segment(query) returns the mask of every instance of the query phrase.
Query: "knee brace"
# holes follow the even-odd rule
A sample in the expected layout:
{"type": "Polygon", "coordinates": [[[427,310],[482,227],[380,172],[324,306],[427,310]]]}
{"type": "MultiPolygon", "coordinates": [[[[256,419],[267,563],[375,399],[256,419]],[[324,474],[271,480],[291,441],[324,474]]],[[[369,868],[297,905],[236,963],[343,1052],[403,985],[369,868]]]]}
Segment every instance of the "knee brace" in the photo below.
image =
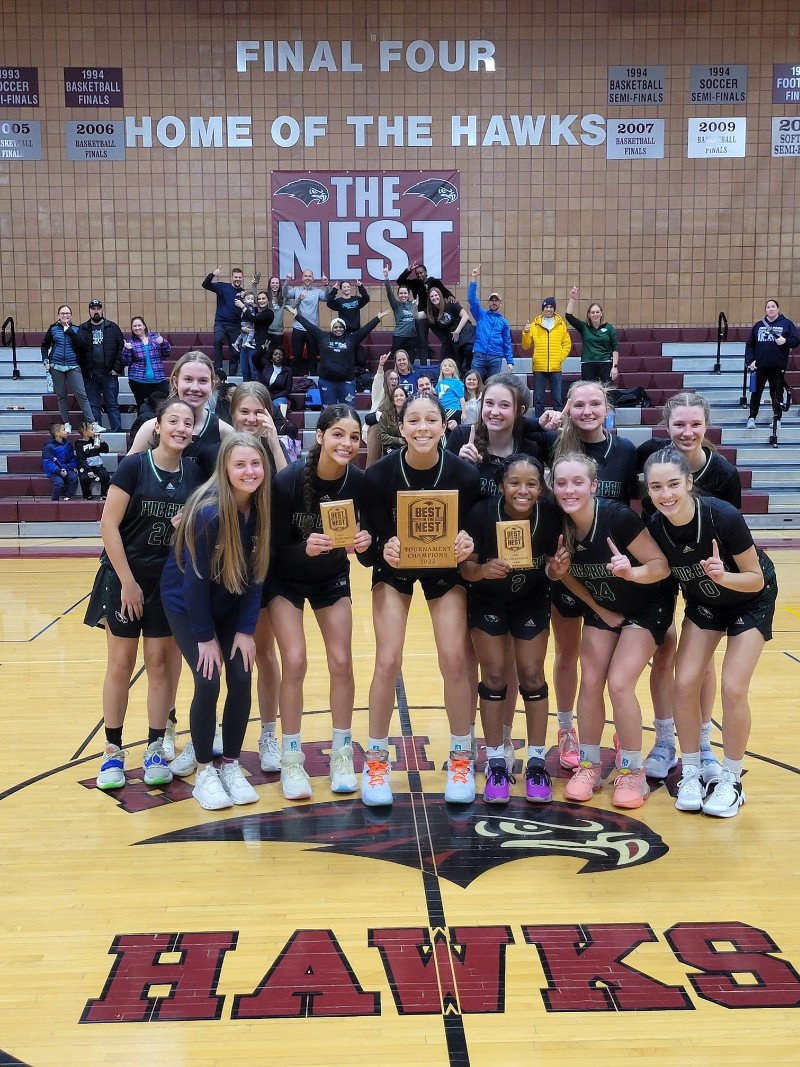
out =
{"type": "Polygon", "coordinates": [[[533,702],[546,699],[549,693],[549,689],[546,681],[540,688],[529,691],[525,690],[520,684],[519,688],[519,692],[524,702],[533,702]]]}
{"type": "Polygon", "coordinates": [[[500,702],[505,700],[507,695],[507,685],[503,685],[502,689],[494,690],[487,687],[483,682],[479,682],[478,687],[478,694],[481,699],[494,702],[500,702]]]}

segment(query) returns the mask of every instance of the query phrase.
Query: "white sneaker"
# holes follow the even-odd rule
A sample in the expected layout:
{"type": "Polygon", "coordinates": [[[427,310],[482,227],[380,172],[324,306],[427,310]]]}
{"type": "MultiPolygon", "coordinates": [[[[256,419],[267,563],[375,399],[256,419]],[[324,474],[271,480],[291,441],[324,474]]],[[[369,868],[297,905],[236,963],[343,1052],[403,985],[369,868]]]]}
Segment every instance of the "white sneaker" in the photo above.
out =
{"type": "Polygon", "coordinates": [[[390,767],[388,751],[383,750],[366,750],[362,774],[362,802],[368,806],[383,806],[392,805],[393,799],[390,784],[390,767]]]}
{"type": "Polygon", "coordinates": [[[683,766],[683,775],[679,783],[675,809],[682,811],[690,811],[694,812],[702,810],[704,791],[699,772],[697,768],[692,766],[683,766]]]}
{"type": "Polygon", "coordinates": [[[476,792],[475,787],[474,770],[469,752],[459,752],[450,752],[447,771],[447,783],[444,796],[447,803],[471,803],[475,798],[476,792]]]}
{"type": "Polygon", "coordinates": [[[224,749],[222,735],[222,728],[220,724],[217,724],[213,741],[212,752],[215,757],[223,756],[224,749]]]}
{"type": "Polygon", "coordinates": [[[354,769],[352,746],[346,745],[340,749],[331,751],[330,767],[331,791],[335,793],[353,793],[357,791],[358,785],[354,769]]]}
{"type": "Polygon", "coordinates": [[[648,778],[661,779],[666,778],[670,771],[677,766],[678,759],[674,745],[666,745],[657,741],[644,761],[645,774],[648,778]]]}
{"type": "Polygon", "coordinates": [[[259,800],[259,795],[247,780],[238,761],[223,762],[219,770],[219,778],[225,791],[236,806],[254,803],[259,800]]]}
{"type": "Polygon", "coordinates": [[[175,759],[176,753],[176,723],[171,720],[168,720],[165,733],[163,740],[163,754],[167,761],[171,761],[175,759]]]}
{"type": "Polygon", "coordinates": [[[124,766],[126,753],[116,745],[108,744],[105,747],[103,760],[101,764],[101,768],[96,781],[97,787],[102,790],[113,790],[125,786],[126,782],[124,766]]]}
{"type": "Polygon", "coordinates": [[[741,782],[737,781],[732,771],[728,768],[723,766],[719,779],[711,789],[703,803],[702,808],[704,814],[722,818],[730,818],[736,816],[740,807],[745,803],[746,798],[741,782]]]}
{"type": "Polygon", "coordinates": [[[258,744],[261,770],[265,772],[275,772],[281,770],[281,756],[280,747],[275,733],[268,733],[262,729],[258,744]]]}
{"type": "Polygon", "coordinates": [[[182,777],[186,777],[192,774],[197,768],[197,763],[193,743],[189,741],[181,754],[176,757],[170,764],[170,771],[175,775],[182,777]]]}
{"type": "Polygon", "coordinates": [[[304,769],[305,755],[301,752],[290,752],[282,754],[281,761],[281,769],[280,782],[285,799],[290,800],[309,799],[312,795],[312,790],[310,780],[304,769]]]}
{"type": "Polygon", "coordinates": [[[217,769],[212,765],[208,765],[198,773],[192,794],[202,807],[207,810],[221,810],[231,806],[231,798],[223,786],[217,769]]]}
{"type": "Polygon", "coordinates": [[[752,429],[756,427],[756,420],[753,418],[749,418],[747,422],[747,427],[745,428],[752,429]]]}
{"type": "Polygon", "coordinates": [[[67,434],[72,434],[73,431],[70,422],[65,422],[64,425],[64,429],[67,434]]]}
{"type": "Polygon", "coordinates": [[[105,432],[105,428],[102,424],[98,422],[93,422],[92,427],[93,433],[97,434],[101,434],[105,432]]]}

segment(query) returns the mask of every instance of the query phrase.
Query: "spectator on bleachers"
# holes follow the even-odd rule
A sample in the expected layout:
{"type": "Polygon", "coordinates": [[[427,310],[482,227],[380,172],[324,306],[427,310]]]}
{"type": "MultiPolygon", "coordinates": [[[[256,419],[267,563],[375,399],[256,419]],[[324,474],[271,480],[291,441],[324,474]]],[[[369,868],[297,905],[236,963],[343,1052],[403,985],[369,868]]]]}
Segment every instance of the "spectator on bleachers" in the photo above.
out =
{"type": "Polygon", "coordinates": [[[284,351],[280,348],[274,348],[266,361],[262,353],[257,353],[255,359],[255,366],[258,373],[260,382],[269,390],[274,407],[278,408],[282,415],[286,416],[289,406],[293,385],[293,374],[290,366],[286,365],[284,351]]]}
{"type": "Polygon", "coordinates": [[[417,386],[418,372],[413,369],[409,352],[404,349],[398,349],[394,351],[395,359],[395,366],[399,383],[404,389],[408,397],[415,394],[417,390],[417,386]]]}
{"type": "Polygon", "coordinates": [[[42,469],[52,482],[51,500],[56,501],[60,499],[68,500],[76,495],[78,487],[78,469],[74,449],[68,439],[67,432],[62,422],[53,422],[49,429],[50,439],[42,448],[42,469]]]}
{"type": "Polygon", "coordinates": [[[92,422],[97,430],[102,431],[102,426],[96,422],[86,392],[80,362],[85,349],[85,342],[79,327],[72,322],[72,313],[69,305],[61,305],[58,310],[58,320],[49,327],[41,343],[41,354],[45,371],[51,374],[62,422],[67,434],[73,433],[70,421],[69,394],[73,394],[84,418],[92,422]]]}
{"type": "Polygon", "coordinates": [[[345,334],[345,322],[339,318],[332,319],[330,331],[324,331],[293,308],[287,308],[290,314],[295,315],[309,336],[314,339],[319,351],[319,387],[323,406],[334,404],[354,404],[356,390],[355,349],[389,312],[384,310],[357,331],[349,335],[345,334]]]}
{"type": "Polygon", "coordinates": [[[118,324],[105,318],[102,300],[95,298],[89,302],[89,319],[80,326],[84,344],[84,358],[83,371],[85,388],[94,416],[94,422],[100,425],[104,406],[108,416],[111,433],[117,433],[122,431],[118,401],[119,387],[119,376],[124,373],[123,353],[124,349],[124,337],[118,324]]]}
{"type": "Polygon", "coordinates": [[[105,500],[110,482],[110,475],[102,459],[102,454],[108,454],[109,448],[108,443],[101,440],[100,436],[94,432],[92,424],[84,421],[80,426],[80,436],[75,445],[75,452],[78,470],[78,475],[84,499],[89,500],[92,496],[92,485],[98,482],[100,490],[100,498],[105,500]]]}
{"type": "MultiPolygon", "coordinates": [[[[360,310],[371,300],[361,281],[357,282],[357,293],[353,293],[353,288],[350,282],[346,281],[341,283],[333,283],[327,303],[327,307],[333,311],[336,316],[342,318],[345,323],[345,334],[352,334],[361,328],[360,310]]],[[[356,348],[355,359],[357,371],[363,372],[366,368],[366,358],[361,345],[356,348]]]]}
{"type": "Polygon", "coordinates": [[[800,344],[797,328],[794,323],[781,313],[777,300],[771,299],[766,301],[764,318],[754,325],[746,344],[745,359],[749,370],[755,373],[755,387],[751,393],[749,413],[747,428],[755,427],[765,384],[769,383],[773,412],[779,420],[782,414],[781,403],[785,372],[788,366],[789,352],[800,344]]]}
{"type": "MultiPolygon", "coordinates": [[[[429,294],[434,287],[438,289],[446,299],[454,300],[454,295],[446,288],[441,280],[428,275],[426,265],[413,261],[407,269],[400,274],[397,280],[398,287],[405,285],[420,311],[425,311],[429,301],[429,294]]],[[[428,334],[430,323],[427,317],[423,316],[415,321],[420,362],[427,364],[430,360],[428,342],[428,334]]]]}
{"type": "Polygon", "coordinates": [[[604,321],[602,306],[594,301],[588,307],[585,321],[574,316],[575,303],[579,296],[579,288],[573,285],[566,307],[565,316],[568,323],[580,333],[582,341],[581,360],[581,378],[588,381],[598,380],[605,383],[617,380],[619,355],[617,335],[614,326],[604,321]]]}
{"type": "MultiPolygon", "coordinates": [[[[124,342],[123,362],[128,366],[128,381],[138,409],[154,392],[167,390],[168,376],[162,361],[170,355],[171,345],[161,334],[150,331],[142,316],[134,316],[131,320],[131,339],[124,342]]],[[[153,409],[151,416],[156,413],[153,409]]]]}
{"type": "MultiPolygon", "coordinates": [[[[273,313],[273,317],[267,328],[266,336],[263,340],[264,350],[267,358],[275,347],[284,349],[284,319],[285,301],[282,283],[280,277],[274,276],[269,279],[265,299],[262,293],[257,294],[257,307],[259,312],[268,307],[273,313]]],[[[260,335],[258,321],[256,325],[257,348],[260,335]]]]}
{"type": "Polygon", "coordinates": [[[398,415],[407,397],[402,387],[398,385],[391,392],[387,392],[381,403],[381,409],[378,424],[378,432],[381,448],[381,454],[385,455],[401,447],[404,443],[399,428],[398,415]]]}
{"type": "Polygon", "coordinates": [[[307,373],[312,376],[317,374],[319,358],[319,343],[317,337],[302,324],[304,319],[318,330],[320,329],[319,314],[319,304],[327,300],[330,294],[327,277],[323,274],[322,280],[323,288],[315,287],[313,272],[307,269],[302,272],[302,286],[292,286],[292,277],[288,274],[284,288],[284,297],[287,310],[296,312],[291,338],[292,352],[291,359],[298,369],[305,349],[307,353],[307,373]],[[292,307],[289,306],[288,301],[292,301],[292,307]]]}
{"type": "Polygon", "coordinates": [[[478,294],[478,278],[480,274],[480,265],[472,270],[471,281],[468,287],[468,304],[476,325],[475,339],[473,346],[472,365],[486,379],[507,369],[512,371],[514,363],[510,324],[500,313],[502,299],[497,292],[491,293],[488,300],[488,311],[480,305],[478,294]],[[507,368],[502,366],[505,361],[507,368]]]}
{"type": "Polygon", "coordinates": [[[464,385],[458,375],[458,370],[455,360],[451,358],[444,358],[440,364],[440,374],[436,384],[436,392],[442,402],[445,411],[448,430],[454,429],[456,425],[460,424],[465,410],[465,392],[464,385]]]}
{"type": "Polygon", "coordinates": [[[256,294],[249,291],[236,298],[235,305],[241,313],[240,333],[233,345],[239,356],[239,372],[244,382],[253,381],[254,374],[252,359],[256,349],[256,333],[253,318],[256,313],[256,294]]]}
{"type": "Polygon", "coordinates": [[[474,340],[475,330],[468,313],[456,299],[446,296],[440,284],[433,284],[428,289],[426,302],[419,305],[416,315],[418,320],[423,320],[441,342],[440,363],[446,358],[453,359],[459,374],[464,364],[464,353],[463,348],[474,340]],[[463,337],[464,347],[461,343],[463,337]]]}
{"type": "Polygon", "coordinates": [[[388,264],[384,264],[383,274],[387,297],[393,313],[395,321],[391,346],[391,352],[395,354],[401,350],[407,352],[411,360],[417,360],[419,356],[419,349],[416,322],[416,307],[412,300],[411,292],[406,285],[398,285],[396,296],[390,283],[388,264]]]}
{"type": "Polygon", "coordinates": [[[235,303],[236,299],[242,296],[244,291],[243,272],[241,268],[232,268],[229,282],[222,282],[218,280],[222,268],[218,266],[202,281],[202,287],[216,295],[216,305],[213,329],[214,366],[217,371],[223,370],[224,345],[227,340],[229,348],[229,371],[233,374],[238,366],[238,355],[232,347],[240,332],[241,314],[235,303]]]}
{"type": "Polygon", "coordinates": [[[386,365],[391,353],[386,351],[379,358],[378,368],[371,385],[371,405],[363,420],[362,435],[367,447],[366,468],[382,456],[377,424],[380,416],[381,406],[384,396],[392,392],[399,383],[399,377],[396,370],[386,370],[386,365]]]}
{"type": "Polygon", "coordinates": [[[483,384],[480,374],[475,369],[470,369],[464,377],[465,403],[464,413],[461,424],[472,426],[478,422],[483,384]]]}
{"type": "Polygon", "coordinates": [[[532,361],[534,377],[534,413],[537,418],[543,413],[545,405],[545,393],[549,384],[553,408],[560,411],[562,404],[562,364],[569,354],[572,342],[564,320],[556,313],[556,298],[547,296],[542,300],[542,312],[531,322],[527,322],[522,332],[522,345],[525,350],[533,349],[532,361]]]}

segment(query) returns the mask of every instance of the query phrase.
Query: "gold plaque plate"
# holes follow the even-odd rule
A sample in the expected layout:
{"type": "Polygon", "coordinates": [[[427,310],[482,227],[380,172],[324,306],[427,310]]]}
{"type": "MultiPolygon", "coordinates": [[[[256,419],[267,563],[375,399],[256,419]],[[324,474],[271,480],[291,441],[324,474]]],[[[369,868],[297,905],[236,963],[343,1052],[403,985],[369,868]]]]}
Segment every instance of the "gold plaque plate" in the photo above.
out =
{"type": "Polygon", "coordinates": [[[334,548],[349,548],[353,546],[357,530],[356,518],[353,499],[345,499],[337,501],[320,502],[320,509],[323,532],[332,539],[334,548]]]}
{"type": "Polygon", "coordinates": [[[456,564],[454,544],[458,529],[458,490],[433,491],[402,491],[397,493],[397,531],[401,546],[400,557],[400,568],[454,568],[456,564]]]}

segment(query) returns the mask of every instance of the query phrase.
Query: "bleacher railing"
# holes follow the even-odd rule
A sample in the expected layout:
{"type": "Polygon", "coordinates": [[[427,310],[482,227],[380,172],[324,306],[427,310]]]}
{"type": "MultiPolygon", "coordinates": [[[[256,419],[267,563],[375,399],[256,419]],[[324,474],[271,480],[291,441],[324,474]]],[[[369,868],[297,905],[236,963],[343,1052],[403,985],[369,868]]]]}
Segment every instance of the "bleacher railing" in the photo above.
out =
{"type": "Polygon", "coordinates": [[[8,316],[0,328],[0,343],[4,347],[8,347],[10,343],[12,358],[12,380],[18,380],[22,377],[17,362],[16,336],[15,325],[13,317],[8,316]]]}

